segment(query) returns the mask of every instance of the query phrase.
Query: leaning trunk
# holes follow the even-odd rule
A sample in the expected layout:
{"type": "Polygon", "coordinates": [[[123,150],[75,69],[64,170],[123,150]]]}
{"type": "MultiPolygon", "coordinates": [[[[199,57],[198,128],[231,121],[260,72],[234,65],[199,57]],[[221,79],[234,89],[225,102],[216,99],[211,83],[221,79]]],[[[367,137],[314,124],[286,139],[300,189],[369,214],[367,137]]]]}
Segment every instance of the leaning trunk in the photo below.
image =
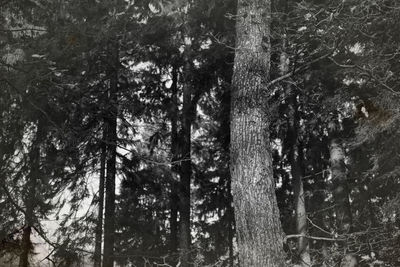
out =
{"type": "Polygon", "coordinates": [[[103,133],[103,137],[101,147],[100,164],[99,187],[99,195],[98,212],[98,216],[96,225],[95,240],[94,263],[94,267],[101,267],[101,251],[102,245],[103,223],[103,218],[104,200],[105,178],[106,152],[106,146],[105,142],[106,130],[104,129],[103,133]]]}
{"type": "Polygon", "coordinates": [[[266,95],[265,86],[268,79],[270,67],[270,32],[271,4],[269,0],[239,0],[238,5],[236,50],[234,66],[232,104],[231,109],[231,162],[232,192],[235,211],[236,227],[238,242],[239,259],[241,266],[250,267],[267,266],[271,267],[278,266],[285,266],[283,247],[283,235],[275,192],[275,185],[273,177],[271,151],[268,129],[270,122],[266,105],[266,95]]]}
{"type": "Polygon", "coordinates": [[[112,267],[114,260],[115,225],[115,188],[116,166],[117,129],[117,120],[118,110],[117,95],[119,54],[117,48],[113,47],[112,50],[112,56],[114,64],[112,69],[110,72],[111,76],[110,80],[109,101],[110,104],[109,111],[106,117],[107,137],[106,169],[105,194],[105,208],[104,231],[104,246],[103,267],[112,267]]]}

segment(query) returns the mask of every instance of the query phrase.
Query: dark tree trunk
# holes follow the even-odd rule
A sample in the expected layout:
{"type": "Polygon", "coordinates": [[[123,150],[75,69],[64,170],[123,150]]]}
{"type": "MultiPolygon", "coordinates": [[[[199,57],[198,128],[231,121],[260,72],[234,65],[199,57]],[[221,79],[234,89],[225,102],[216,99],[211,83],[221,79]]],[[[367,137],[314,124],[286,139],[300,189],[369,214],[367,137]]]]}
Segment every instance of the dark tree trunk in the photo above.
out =
{"type": "Polygon", "coordinates": [[[171,99],[170,121],[171,119],[171,155],[172,153],[171,162],[172,160],[171,171],[173,179],[171,183],[170,208],[171,215],[170,220],[170,251],[174,253],[177,251],[178,243],[178,211],[179,207],[178,184],[178,169],[177,162],[179,158],[179,153],[178,149],[179,145],[178,140],[178,89],[177,85],[178,81],[178,74],[177,69],[174,65],[172,72],[171,99]]]}
{"type": "Polygon", "coordinates": [[[101,146],[100,163],[99,186],[99,195],[98,212],[98,216],[96,225],[95,240],[94,263],[94,267],[101,267],[101,254],[102,244],[103,224],[103,220],[104,198],[105,180],[106,162],[106,146],[105,142],[106,138],[106,130],[103,125],[103,137],[101,146]]]}
{"type": "Polygon", "coordinates": [[[231,183],[229,180],[228,184],[229,196],[229,204],[227,212],[228,212],[228,218],[229,222],[228,225],[229,227],[228,232],[229,252],[229,266],[232,267],[234,266],[234,243],[233,245],[234,239],[235,221],[234,216],[234,212],[231,193],[231,183]]]}
{"type": "MultiPolygon", "coordinates": [[[[309,250],[309,243],[307,238],[305,237],[308,233],[307,220],[306,207],[304,191],[304,187],[302,179],[304,175],[303,160],[304,155],[303,154],[302,147],[299,141],[299,131],[300,127],[299,123],[300,119],[297,100],[298,95],[295,90],[289,83],[285,87],[288,98],[288,135],[287,142],[290,147],[289,155],[288,156],[291,167],[291,174],[293,181],[295,209],[296,230],[297,234],[304,235],[298,239],[298,253],[300,257],[300,262],[301,266],[311,266],[311,260],[309,250]]],[[[281,75],[286,75],[289,71],[289,59],[286,52],[287,40],[283,39],[283,49],[280,60],[281,60],[281,75]]],[[[288,12],[287,1],[285,1],[286,13],[288,12]]]]}
{"type": "Polygon", "coordinates": [[[112,267],[114,262],[115,223],[115,189],[116,167],[117,128],[118,102],[117,96],[118,82],[118,71],[119,57],[118,48],[112,45],[112,57],[114,64],[112,69],[110,72],[110,80],[109,101],[110,105],[108,113],[106,117],[107,139],[106,167],[105,196],[105,206],[104,229],[104,244],[103,267],[112,267]]]}
{"type": "MultiPolygon", "coordinates": [[[[286,87],[288,95],[288,120],[289,124],[288,133],[288,139],[287,141],[290,146],[289,159],[291,166],[291,175],[293,180],[295,209],[296,229],[297,234],[304,235],[298,239],[298,251],[301,266],[311,266],[311,260],[309,250],[309,243],[307,238],[305,237],[308,233],[306,206],[303,181],[304,173],[303,161],[304,155],[302,146],[299,140],[300,118],[297,99],[298,94],[292,86],[289,83],[286,87]]],[[[281,67],[282,75],[287,74],[289,70],[289,63],[287,54],[284,50],[281,55],[281,67]]],[[[284,49],[286,49],[286,40],[284,40],[284,49]]]]}
{"type": "Polygon", "coordinates": [[[345,152],[339,139],[333,138],[330,144],[330,162],[331,166],[332,186],[332,192],[335,204],[336,220],[339,233],[348,233],[350,230],[352,222],[352,216],[350,207],[349,196],[349,190],[347,182],[346,168],[345,163],[345,152]]]}
{"type": "Polygon", "coordinates": [[[34,211],[37,205],[37,187],[39,182],[40,176],[40,147],[44,136],[43,123],[41,119],[39,119],[37,124],[37,128],[36,135],[33,141],[30,153],[29,154],[30,171],[28,176],[27,191],[26,196],[24,200],[25,206],[25,225],[23,229],[23,232],[21,248],[22,250],[20,256],[19,263],[19,267],[29,267],[29,255],[32,249],[31,236],[32,229],[34,222],[34,211]]]}
{"type": "Polygon", "coordinates": [[[29,254],[31,250],[31,245],[32,245],[30,237],[31,235],[31,229],[30,223],[26,218],[26,224],[23,230],[22,243],[21,245],[22,251],[20,255],[19,263],[19,267],[28,267],[29,265],[29,254]]]}
{"type": "Polygon", "coordinates": [[[185,75],[183,87],[183,96],[182,119],[181,155],[180,181],[179,196],[179,211],[180,219],[179,221],[180,225],[179,242],[181,266],[185,267],[189,266],[191,240],[190,213],[191,208],[190,205],[190,187],[192,171],[191,162],[191,135],[192,111],[192,92],[189,78],[190,66],[189,59],[187,59],[184,68],[185,75]]]}
{"type": "Polygon", "coordinates": [[[232,103],[231,110],[231,162],[232,192],[235,211],[236,227],[240,265],[244,267],[275,266],[285,266],[283,247],[283,235],[275,192],[275,184],[273,176],[271,150],[268,130],[270,122],[267,110],[265,85],[268,80],[270,68],[270,32],[271,4],[269,0],[238,0],[236,52],[234,66],[232,103]]]}

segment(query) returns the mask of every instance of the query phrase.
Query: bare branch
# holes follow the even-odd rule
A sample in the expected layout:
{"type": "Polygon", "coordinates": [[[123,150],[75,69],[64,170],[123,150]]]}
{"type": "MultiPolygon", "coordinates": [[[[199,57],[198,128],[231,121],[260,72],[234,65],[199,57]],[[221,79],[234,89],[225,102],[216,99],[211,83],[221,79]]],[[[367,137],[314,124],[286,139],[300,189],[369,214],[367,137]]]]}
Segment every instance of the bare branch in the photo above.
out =
{"type": "Polygon", "coordinates": [[[337,238],[319,237],[307,235],[301,234],[295,234],[291,235],[287,235],[284,240],[285,244],[286,243],[288,239],[296,238],[300,238],[302,237],[315,240],[328,241],[334,241],[332,242],[340,241],[344,241],[347,239],[337,238]]]}

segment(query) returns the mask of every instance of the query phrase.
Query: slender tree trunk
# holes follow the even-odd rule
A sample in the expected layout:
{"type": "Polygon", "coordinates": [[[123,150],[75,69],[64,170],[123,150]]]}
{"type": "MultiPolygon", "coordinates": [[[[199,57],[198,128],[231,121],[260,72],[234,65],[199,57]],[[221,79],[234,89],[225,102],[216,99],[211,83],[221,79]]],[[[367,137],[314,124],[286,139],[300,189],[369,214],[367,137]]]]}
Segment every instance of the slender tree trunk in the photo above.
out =
{"type": "Polygon", "coordinates": [[[242,267],[257,267],[266,266],[270,267],[285,266],[283,247],[283,235],[275,192],[275,184],[273,176],[271,150],[268,130],[270,122],[267,110],[265,85],[268,80],[270,68],[270,42],[269,38],[270,32],[271,4],[269,0],[238,0],[236,52],[234,66],[232,103],[231,110],[231,161],[232,193],[234,202],[239,258],[242,267]]]}
{"type": "MultiPolygon", "coordinates": [[[[302,162],[304,157],[301,146],[299,143],[299,132],[300,127],[299,123],[300,119],[297,100],[297,94],[290,84],[286,84],[286,89],[288,96],[289,122],[288,137],[291,148],[289,154],[289,159],[291,166],[291,172],[294,188],[294,194],[296,226],[296,233],[306,236],[308,232],[306,207],[304,191],[304,187],[302,179],[304,175],[304,170],[302,162]]],[[[300,265],[306,267],[311,265],[311,260],[309,250],[309,240],[305,237],[298,237],[298,253],[300,257],[300,265]]],[[[286,37],[283,37],[283,49],[281,55],[281,75],[286,75],[289,71],[289,58],[286,50],[288,46],[286,37]]],[[[288,5],[288,1],[286,0],[284,4],[285,15],[289,10],[288,5]]],[[[286,15],[284,19],[286,22],[286,15]]]]}
{"type": "MultiPolygon", "coordinates": [[[[295,213],[296,215],[296,230],[298,234],[304,235],[304,236],[308,234],[307,218],[305,201],[304,188],[302,178],[304,173],[301,164],[301,160],[298,155],[301,155],[299,147],[293,147],[293,156],[292,169],[291,171],[294,182],[295,213]]],[[[307,237],[300,237],[298,240],[298,252],[300,257],[301,265],[306,267],[311,266],[311,260],[309,250],[309,243],[307,237]]]]}
{"type": "MultiPolygon", "coordinates": [[[[229,197],[229,204],[227,212],[228,212],[229,224],[228,234],[229,250],[229,266],[232,267],[234,266],[234,246],[233,242],[234,236],[234,211],[232,205],[233,205],[232,200],[232,196],[229,197]]],[[[231,195],[230,190],[231,192],[231,187],[230,182],[228,182],[229,192],[230,195],[231,195]]]]}
{"type": "Polygon", "coordinates": [[[115,189],[116,167],[117,128],[118,102],[117,96],[118,78],[118,71],[119,57],[118,48],[113,45],[111,49],[112,57],[114,65],[111,71],[110,81],[109,100],[110,106],[108,114],[106,118],[107,132],[107,141],[106,166],[107,166],[105,186],[106,191],[105,196],[105,208],[104,231],[104,244],[103,267],[113,267],[114,259],[115,226],[115,189]]]}
{"type": "Polygon", "coordinates": [[[179,159],[178,142],[178,87],[177,89],[178,75],[177,68],[174,66],[172,71],[171,100],[170,121],[171,119],[171,145],[172,163],[171,172],[174,179],[171,184],[170,207],[171,216],[170,221],[170,252],[177,252],[178,240],[178,217],[179,201],[177,176],[178,176],[177,160],[179,159]]]}
{"type": "MultiPolygon", "coordinates": [[[[304,187],[302,179],[304,175],[303,158],[304,157],[301,144],[299,142],[299,131],[300,127],[299,123],[300,119],[297,100],[297,94],[289,83],[286,87],[288,95],[288,106],[289,112],[288,116],[289,120],[288,138],[291,148],[289,152],[289,159],[291,166],[291,173],[294,184],[294,194],[296,226],[297,235],[298,233],[304,236],[298,238],[298,253],[300,257],[300,265],[306,267],[311,265],[311,260],[309,250],[309,241],[305,236],[308,232],[306,207],[304,191],[304,187]]],[[[289,73],[289,59],[286,52],[282,50],[281,59],[281,74],[283,75],[289,73]]],[[[284,41],[283,50],[285,50],[287,45],[285,39],[284,41]]]]}
{"type": "Polygon", "coordinates": [[[326,242],[323,242],[322,245],[322,262],[321,266],[323,267],[327,267],[331,265],[328,265],[329,253],[328,248],[326,242]]]}
{"type": "Polygon", "coordinates": [[[94,267],[101,267],[101,254],[102,245],[103,223],[103,218],[104,200],[105,178],[106,153],[107,153],[106,149],[106,145],[104,142],[106,139],[106,130],[103,125],[103,142],[101,145],[100,166],[99,185],[99,197],[98,212],[98,216],[96,226],[95,240],[94,263],[94,267]]]}
{"type": "MultiPolygon", "coordinates": [[[[331,166],[332,186],[332,192],[335,205],[336,220],[338,231],[341,234],[349,233],[351,231],[352,221],[352,217],[349,196],[350,191],[348,186],[345,162],[345,152],[339,138],[331,138],[330,149],[330,162],[331,166]]],[[[346,267],[353,267],[357,265],[357,259],[352,254],[346,254],[342,260],[341,266],[346,267]]],[[[346,251],[346,244],[342,244],[344,245],[346,251]]]]}
{"type": "Polygon", "coordinates": [[[333,138],[330,144],[330,162],[331,166],[332,186],[333,186],[332,191],[333,196],[336,207],[335,207],[337,227],[338,227],[339,233],[345,233],[349,232],[351,227],[352,221],[352,216],[350,207],[349,196],[349,188],[348,188],[346,171],[345,162],[345,153],[341,143],[339,139],[333,138]]]}
{"type": "Polygon", "coordinates": [[[171,185],[173,186],[170,198],[170,210],[171,214],[170,223],[170,251],[174,253],[177,251],[178,245],[178,216],[179,202],[179,198],[177,190],[178,184],[171,185]]]}
{"type": "Polygon", "coordinates": [[[25,226],[23,230],[22,243],[22,251],[20,255],[19,263],[19,267],[29,267],[29,255],[32,249],[31,236],[32,229],[34,222],[34,210],[37,204],[37,188],[40,177],[40,148],[44,133],[43,128],[43,123],[41,119],[39,119],[37,125],[37,129],[35,138],[34,138],[29,156],[30,168],[30,172],[28,176],[27,191],[26,197],[24,201],[25,203],[25,226]]]}
{"type": "Polygon", "coordinates": [[[182,136],[181,140],[182,158],[180,173],[179,204],[180,224],[180,229],[179,242],[181,266],[184,267],[190,266],[189,262],[190,260],[191,233],[190,222],[190,187],[192,171],[191,162],[191,133],[192,111],[192,102],[191,95],[192,97],[191,87],[189,79],[190,66],[189,59],[186,57],[184,69],[185,75],[183,90],[182,124],[182,136]]]}

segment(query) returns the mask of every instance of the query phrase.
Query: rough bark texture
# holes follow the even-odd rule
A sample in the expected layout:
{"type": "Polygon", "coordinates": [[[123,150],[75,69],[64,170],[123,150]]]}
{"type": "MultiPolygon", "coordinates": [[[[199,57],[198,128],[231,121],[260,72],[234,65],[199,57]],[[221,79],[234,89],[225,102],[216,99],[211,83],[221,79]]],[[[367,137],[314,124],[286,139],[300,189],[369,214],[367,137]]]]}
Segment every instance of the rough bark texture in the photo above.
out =
{"type": "Polygon", "coordinates": [[[234,204],[239,257],[240,265],[244,267],[279,266],[285,266],[283,248],[283,236],[275,192],[275,185],[272,170],[271,150],[268,130],[270,121],[266,108],[266,94],[264,85],[268,78],[270,67],[270,4],[270,0],[239,0],[238,5],[236,50],[234,66],[232,103],[231,110],[231,168],[233,200],[234,204]]]}
{"type": "Polygon", "coordinates": [[[182,160],[180,174],[179,202],[180,226],[179,242],[181,266],[184,267],[190,266],[189,262],[190,256],[191,237],[190,222],[190,186],[192,170],[191,163],[191,133],[192,109],[191,88],[188,75],[190,66],[187,58],[184,70],[186,75],[185,76],[183,92],[182,122],[182,139],[181,137],[182,160]]]}
{"type": "MultiPolygon", "coordinates": [[[[101,147],[100,163],[99,186],[99,195],[98,212],[98,216],[96,225],[95,240],[94,263],[94,267],[101,267],[101,253],[102,245],[103,223],[103,218],[104,200],[105,178],[106,152],[107,154],[106,148],[106,144],[102,142],[101,147]]],[[[103,135],[103,142],[106,137],[106,131],[104,128],[103,135]]]]}
{"type": "Polygon", "coordinates": [[[31,236],[32,229],[34,222],[34,211],[37,204],[37,188],[40,178],[40,148],[44,135],[43,126],[43,122],[39,119],[37,125],[37,129],[35,139],[34,137],[29,157],[30,167],[30,171],[28,176],[27,191],[28,189],[26,196],[24,200],[25,206],[25,225],[23,231],[22,241],[21,248],[22,249],[19,260],[19,267],[29,267],[29,255],[32,249],[31,236]]]}
{"type": "Polygon", "coordinates": [[[118,76],[118,49],[114,48],[113,53],[114,66],[111,72],[109,96],[110,110],[106,118],[107,136],[106,170],[105,192],[105,207],[104,230],[104,246],[103,267],[112,267],[114,260],[115,223],[115,188],[116,166],[117,123],[118,107],[117,98],[118,76]]]}
{"type": "Polygon", "coordinates": [[[330,144],[330,162],[331,166],[332,186],[332,192],[335,203],[336,220],[339,233],[346,233],[350,231],[352,220],[352,218],[349,200],[349,188],[348,188],[345,163],[345,152],[339,139],[333,138],[330,144]]]}

